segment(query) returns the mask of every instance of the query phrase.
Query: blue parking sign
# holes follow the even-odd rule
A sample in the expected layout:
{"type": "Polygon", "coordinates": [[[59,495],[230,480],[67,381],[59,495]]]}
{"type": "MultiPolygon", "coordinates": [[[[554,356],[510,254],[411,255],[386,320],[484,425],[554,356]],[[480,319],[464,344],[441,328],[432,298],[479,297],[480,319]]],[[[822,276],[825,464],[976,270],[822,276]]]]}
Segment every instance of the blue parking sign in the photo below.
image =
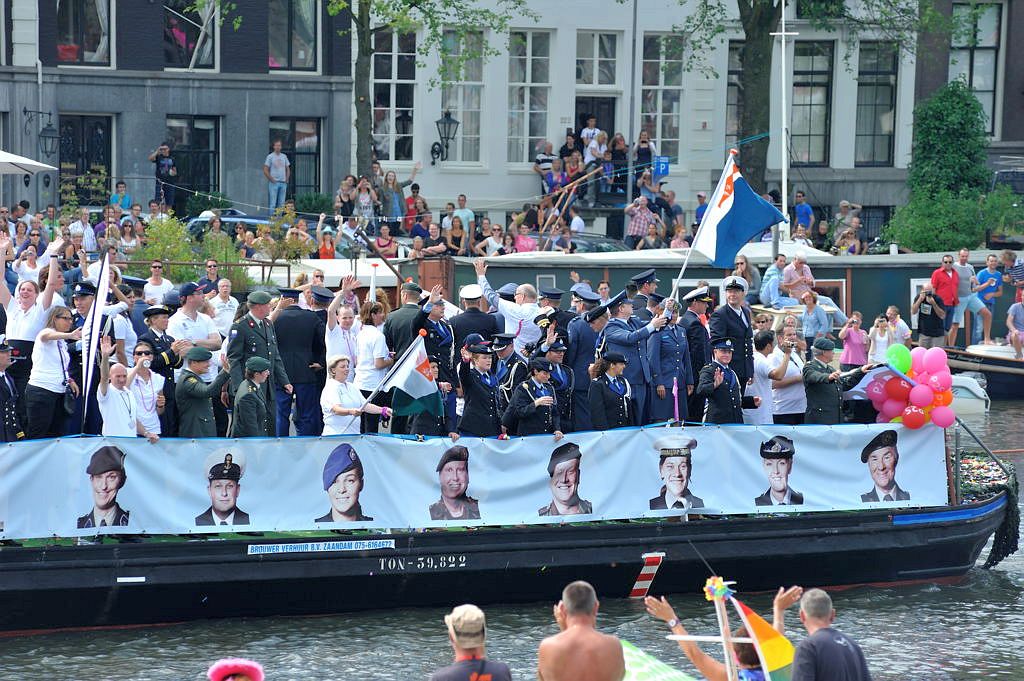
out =
{"type": "Polygon", "coordinates": [[[670,157],[666,156],[655,156],[653,160],[653,175],[656,177],[666,177],[669,173],[669,161],[670,157]]]}

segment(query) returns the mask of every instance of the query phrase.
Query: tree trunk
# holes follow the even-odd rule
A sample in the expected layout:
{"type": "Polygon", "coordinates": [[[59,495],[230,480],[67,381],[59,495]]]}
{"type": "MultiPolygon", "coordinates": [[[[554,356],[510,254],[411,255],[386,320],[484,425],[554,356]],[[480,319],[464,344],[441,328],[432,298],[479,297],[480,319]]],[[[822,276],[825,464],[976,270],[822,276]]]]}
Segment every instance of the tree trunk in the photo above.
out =
{"type": "MultiPolygon", "coordinates": [[[[781,16],[781,5],[775,4],[774,0],[737,0],[745,36],[740,55],[741,64],[740,85],[743,101],[742,112],[739,123],[739,139],[771,132],[780,144],[787,144],[780,133],[771,129],[770,116],[778,98],[772,96],[771,85],[773,47],[774,37],[769,34],[776,30],[781,16]]],[[[761,194],[766,190],[765,179],[769,138],[765,137],[755,141],[746,143],[739,148],[739,161],[744,177],[753,189],[761,194]]]]}
{"type": "Polygon", "coordinates": [[[371,166],[373,145],[372,131],[373,109],[370,94],[371,67],[373,51],[370,17],[371,0],[358,0],[357,12],[353,15],[358,43],[354,71],[353,93],[355,101],[355,138],[357,175],[369,175],[371,166]]]}

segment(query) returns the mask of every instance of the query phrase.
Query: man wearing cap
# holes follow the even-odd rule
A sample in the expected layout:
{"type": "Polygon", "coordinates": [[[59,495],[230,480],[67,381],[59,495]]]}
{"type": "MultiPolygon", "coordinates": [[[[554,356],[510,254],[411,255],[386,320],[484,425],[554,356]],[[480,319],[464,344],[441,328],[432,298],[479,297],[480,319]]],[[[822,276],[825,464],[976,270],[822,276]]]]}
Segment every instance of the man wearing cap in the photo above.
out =
{"type": "Polygon", "coordinates": [[[725,291],[726,302],[715,310],[709,320],[709,328],[712,337],[732,339],[733,354],[730,366],[739,379],[741,395],[753,375],[753,326],[749,308],[744,304],[744,298],[747,292],[748,284],[744,278],[737,276],[729,276],[723,283],[725,291]]]}
{"type": "Polygon", "coordinates": [[[399,358],[412,343],[418,331],[417,319],[421,311],[419,303],[423,290],[419,285],[413,282],[404,282],[400,288],[400,297],[401,305],[387,315],[382,330],[388,346],[394,353],[399,358]]]}
{"type": "Polygon", "coordinates": [[[469,480],[468,464],[469,452],[465,446],[454,445],[444,452],[436,468],[439,478],[441,499],[428,507],[431,520],[451,520],[480,519],[479,501],[467,495],[469,480]]]}
{"type": "Polygon", "coordinates": [[[478,258],[474,262],[478,285],[482,288],[485,299],[504,316],[505,332],[516,334],[516,350],[522,353],[528,345],[534,345],[541,337],[541,331],[533,321],[539,313],[536,288],[529,284],[522,284],[517,287],[514,294],[514,302],[508,302],[492,289],[486,277],[487,264],[484,259],[478,258]]]}
{"type": "Polygon", "coordinates": [[[897,431],[889,429],[882,432],[875,436],[863,449],[861,455],[861,463],[866,463],[874,485],[870,491],[861,495],[861,502],[876,502],[905,501],[910,500],[911,495],[899,487],[895,479],[895,475],[899,457],[897,446],[898,436],[897,431]]]}
{"type": "Polygon", "coordinates": [[[149,342],[153,350],[150,369],[164,378],[165,408],[160,415],[161,435],[168,437],[177,436],[177,410],[175,400],[175,370],[181,367],[184,354],[192,344],[185,339],[176,340],[167,333],[171,311],[168,307],[161,305],[148,306],[144,313],[144,321],[148,330],[139,336],[139,341],[149,342]]]}
{"type": "Polygon", "coordinates": [[[653,393],[651,397],[651,419],[655,422],[663,422],[673,420],[685,421],[688,417],[688,398],[693,393],[696,375],[692,371],[689,347],[685,330],[678,323],[678,313],[674,305],[667,312],[670,321],[648,338],[647,348],[651,365],[653,393]]]}
{"type": "Polygon", "coordinates": [[[730,361],[734,352],[732,339],[726,338],[714,338],[712,342],[714,360],[700,371],[696,392],[708,399],[703,418],[703,423],[720,424],[743,424],[743,408],[757,408],[760,404],[760,398],[756,396],[743,396],[739,379],[734,371],[730,367],[730,361]]]}
{"type": "MultiPolygon", "coordinates": [[[[442,287],[438,285],[433,287],[428,297],[424,299],[422,309],[418,312],[415,324],[417,332],[421,330],[425,331],[424,344],[427,355],[437,359],[438,373],[437,380],[457,388],[459,384],[457,369],[457,363],[460,359],[455,341],[455,333],[451,324],[444,316],[445,307],[442,295],[442,287]]],[[[446,411],[450,416],[455,417],[456,396],[454,390],[449,390],[445,404],[446,411]]]]}
{"type": "Polygon", "coordinates": [[[464,312],[451,319],[450,323],[455,335],[455,345],[458,349],[464,346],[466,337],[473,332],[480,335],[484,341],[491,341],[494,335],[502,331],[495,317],[486,313],[481,307],[483,292],[481,287],[476,284],[470,284],[460,288],[459,295],[464,312]]]}
{"type": "MultiPolygon", "coordinates": [[[[266,291],[258,290],[250,293],[247,298],[249,312],[233,325],[227,352],[227,356],[231,378],[232,394],[236,394],[243,380],[246,362],[251,357],[261,357],[271,364],[270,378],[260,386],[261,394],[268,405],[275,404],[275,396],[279,387],[288,395],[293,394],[294,390],[285,368],[278,346],[276,333],[269,319],[271,296],[266,291]]],[[[274,419],[268,419],[266,433],[267,437],[273,437],[276,431],[274,419]]],[[[314,388],[313,410],[318,401],[314,388]]]]}
{"type": "Polygon", "coordinates": [[[430,681],[511,681],[512,676],[508,665],[486,659],[485,655],[486,633],[486,622],[484,613],[476,605],[466,604],[455,607],[444,619],[448,630],[449,640],[455,654],[455,662],[451,665],[438,670],[431,677],[430,681]]]}
{"type": "MultiPolygon", "coordinates": [[[[712,361],[712,352],[706,312],[714,302],[707,286],[701,286],[687,293],[682,299],[687,306],[686,311],[682,314],[678,323],[685,333],[689,350],[691,374],[697,379],[702,368],[712,361]]],[[[706,398],[694,391],[688,397],[688,414],[693,418],[700,418],[704,413],[706,398]]]]}
{"type": "Polygon", "coordinates": [[[643,425],[649,422],[649,392],[651,384],[651,369],[647,349],[647,340],[650,335],[664,327],[669,322],[666,317],[659,315],[639,329],[633,327],[630,321],[633,311],[632,301],[626,298],[626,292],[622,291],[608,302],[608,307],[611,317],[602,332],[597,346],[605,352],[615,352],[621,354],[627,361],[623,376],[630,383],[630,392],[634,407],[635,425],[643,425]]]}
{"type": "Polygon", "coordinates": [[[209,373],[212,355],[208,349],[200,347],[192,347],[185,353],[185,366],[182,370],[175,388],[175,399],[178,410],[178,436],[190,438],[209,438],[217,436],[217,427],[211,398],[219,398],[222,388],[229,380],[230,374],[222,369],[215,377],[212,383],[207,384],[203,377],[209,373]]]}
{"type": "Polygon", "coordinates": [[[374,519],[363,514],[359,498],[364,486],[363,466],[355,450],[348,444],[340,444],[332,451],[325,462],[322,478],[323,486],[332,508],[323,516],[313,521],[319,523],[354,522],[372,521],[374,519]]]}
{"type": "Polygon", "coordinates": [[[565,292],[555,287],[549,288],[541,288],[540,293],[541,297],[539,303],[543,307],[548,307],[552,308],[553,312],[549,317],[551,321],[554,325],[556,334],[564,343],[568,344],[568,327],[572,320],[576,318],[577,314],[570,310],[565,310],[560,308],[561,302],[565,292]]]}
{"type": "Polygon", "coordinates": [[[495,355],[491,371],[497,380],[499,387],[499,406],[502,414],[511,401],[513,393],[517,386],[527,379],[529,375],[529,368],[527,360],[516,351],[514,343],[515,338],[514,334],[506,333],[499,333],[494,336],[491,345],[495,355]]]}
{"type": "Polygon", "coordinates": [[[644,323],[648,323],[652,320],[654,316],[649,308],[652,296],[655,292],[659,281],[656,277],[656,271],[652,268],[631,277],[631,280],[637,288],[637,293],[634,297],[634,304],[638,309],[634,309],[634,315],[644,323]],[[643,305],[638,304],[641,299],[643,301],[643,305]]]}
{"type": "Polygon", "coordinates": [[[294,408],[295,427],[297,435],[304,436],[319,435],[323,427],[321,411],[318,407],[320,389],[318,372],[326,365],[326,326],[312,311],[303,309],[297,305],[298,291],[282,290],[281,306],[273,323],[274,333],[278,342],[278,349],[285,373],[293,387],[292,392],[286,392],[280,384],[275,388],[276,417],[275,421],[277,437],[287,437],[290,432],[290,423],[294,408]]]}
{"type": "Polygon", "coordinates": [[[758,506],[791,505],[801,505],[805,502],[803,495],[790,487],[788,482],[793,466],[793,458],[795,451],[793,442],[790,438],[783,436],[775,436],[760,444],[760,455],[762,459],[763,468],[769,482],[769,488],[761,495],[755,498],[754,503],[758,506]]]}
{"type": "Polygon", "coordinates": [[[575,393],[575,373],[570,367],[566,366],[564,361],[567,347],[563,341],[555,335],[551,343],[546,342],[535,352],[535,357],[546,359],[551,365],[550,385],[554,389],[556,402],[558,406],[563,432],[572,432],[576,405],[573,398],[575,393]]]}
{"type": "Polygon", "coordinates": [[[562,439],[560,410],[555,390],[551,383],[552,363],[545,359],[535,358],[530,361],[530,378],[517,386],[513,392],[511,402],[505,410],[502,420],[502,424],[510,435],[553,434],[555,441],[562,439]]]}
{"type": "Polygon", "coordinates": [[[233,402],[234,406],[231,425],[228,436],[236,438],[251,437],[265,437],[270,424],[268,422],[272,415],[271,407],[265,402],[261,386],[268,380],[271,369],[270,362],[261,357],[251,357],[246,360],[244,379],[235,394],[233,402]]]}
{"type": "Polygon", "coordinates": [[[695,209],[694,222],[694,226],[699,226],[708,207],[706,202],[707,196],[705,191],[700,191],[696,193],[697,205],[695,209]]]}
{"type": "Polygon", "coordinates": [[[209,454],[204,461],[204,469],[208,482],[208,490],[211,506],[195,518],[195,526],[229,526],[250,524],[249,514],[236,507],[240,489],[240,479],[245,473],[245,455],[241,452],[224,453],[221,449],[209,454]]]}
{"type": "Polygon", "coordinates": [[[11,359],[12,347],[7,343],[6,336],[0,334],[0,441],[11,442],[24,439],[25,434],[18,415],[16,405],[18,398],[18,391],[12,378],[8,375],[7,371],[11,365],[11,359]]]}
{"type": "Polygon", "coordinates": [[[804,423],[809,424],[838,424],[842,422],[842,397],[844,392],[854,387],[861,379],[865,373],[876,366],[869,363],[845,374],[832,368],[835,344],[827,338],[819,338],[814,341],[811,349],[812,359],[803,366],[803,380],[807,401],[804,423]]]}
{"type": "Polygon", "coordinates": [[[121,508],[116,499],[118,491],[124,486],[126,479],[124,464],[125,454],[115,446],[102,446],[92,455],[86,471],[89,476],[93,500],[93,509],[77,519],[77,529],[113,526],[123,527],[129,525],[130,512],[121,508]]]}
{"type": "Polygon", "coordinates": [[[592,430],[589,401],[589,367],[595,360],[595,354],[598,338],[608,321],[607,308],[599,304],[600,296],[588,290],[578,292],[586,309],[569,324],[568,331],[569,337],[563,365],[571,369],[574,375],[573,398],[573,416],[572,427],[574,431],[592,430]]]}
{"type": "Polygon", "coordinates": [[[657,440],[654,444],[654,449],[659,452],[659,474],[664,483],[657,496],[649,500],[649,509],[654,510],[704,508],[703,500],[693,494],[688,487],[692,469],[692,449],[696,448],[697,442],[693,439],[674,435],[657,440]]]}
{"type": "MultiPolygon", "coordinates": [[[[99,382],[94,380],[87,396],[80,395],[76,402],[76,411],[68,417],[64,432],[71,433],[101,434],[102,422],[96,397],[99,382]],[[83,425],[84,403],[88,400],[88,411],[83,425]]],[[[72,330],[80,328],[84,329],[86,319],[92,307],[96,294],[96,288],[90,281],[79,281],[72,290],[72,301],[74,308],[72,319],[72,330]]],[[[82,354],[85,341],[84,339],[67,343],[70,361],[69,365],[68,376],[84,389],[82,354]]],[[[105,313],[100,322],[100,334],[114,340],[112,319],[105,313]]],[[[100,357],[96,352],[96,368],[100,357]]]]}
{"type": "Polygon", "coordinates": [[[578,494],[580,479],[580,466],[582,454],[577,444],[568,442],[556,448],[551,454],[547,468],[550,480],[549,485],[552,497],[551,503],[537,510],[539,516],[556,516],[590,514],[593,510],[591,502],[580,498],[578,494]]]}

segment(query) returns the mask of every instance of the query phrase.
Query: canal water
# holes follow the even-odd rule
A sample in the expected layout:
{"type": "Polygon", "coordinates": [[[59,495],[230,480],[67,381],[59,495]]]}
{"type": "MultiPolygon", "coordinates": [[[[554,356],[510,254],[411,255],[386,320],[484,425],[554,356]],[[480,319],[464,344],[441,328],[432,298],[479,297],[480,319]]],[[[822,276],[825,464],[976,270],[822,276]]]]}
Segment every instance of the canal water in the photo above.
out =
{"type": "MultiPolygon", "coordinates": [[[[442,609],[407,609],[311,618],[236,619],[134,629],[63,633],[0,640],[0,679],[162,680],[203,679],[209,662],[225,656],[247,656],[265,665],[270,680],[386,680],[426,679],[434,669],[451,662],[442,609]]],[[[962,679],[1023,679],[1024,667],[1024,557],[1016,553],[991,572],[975,568],[963,582],[950,586],[929,585],[887,588],[857,588],[832,594],[838,613],[837,626],[862,644],[875,681],[958,681],[962,679]]],[[[510,663],[515,679],[536,679],[536,646],[542,638],[557,631],[551,616],[551,602],[526,605],[486,607],[489,627],[488,656],[510,663]]],[[[629,640],[663,660],[696,675],[674,643],[665,639],[666,627],[648,617],[637,602],[607,598],[602,601],[600,628],[629,640]]],[[[966,422],[994,449],[1024,448],[1024,403],[995,402],[989,415],[970,418],[966,422]]],[[[700,594],[676,594],[670,599],[691,633],[714,633],[713,611],[700,594]]],[[[753,594],[745,601],[770,619],[770,597],[753,594]]],[[[786,620],[789,636],[795,643],[804,636],[794,609],[786,620]]],[[[1006,456],[1024,469],[1024,457],[1018,454],[1006,456]]],[[[453,606],[459,602],[458,592],[451,594],[453,606]]]]}

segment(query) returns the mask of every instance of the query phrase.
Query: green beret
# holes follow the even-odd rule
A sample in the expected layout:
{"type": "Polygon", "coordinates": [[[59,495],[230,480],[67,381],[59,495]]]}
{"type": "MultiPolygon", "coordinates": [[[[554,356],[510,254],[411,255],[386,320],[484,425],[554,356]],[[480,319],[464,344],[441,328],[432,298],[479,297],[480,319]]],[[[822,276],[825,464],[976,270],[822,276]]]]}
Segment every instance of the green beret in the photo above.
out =
{"type": "Polygon", "coordinates": [[[261,290],[257,290],[249,293],[247,297],[247,303],[251,305],[255,304],[259,305],[271,303],[272,298],[268,292],[261,290]]]}
{"type": "Polygon", "coordinates": [[[835,344],[830,340],[826,338],[822,337],[817,339],[813,343],[813,348],[823,352],[835,351],[835,344]]]}
{"type": "Polygon", "coordinates": [[[245,364],[245,369],[250,371],[257,372],[267,371],[271,369],[271,365],[270,361],[262,357],[256,356],[248,358],[245,364]]]}
{"type": "Polygon", "coordinates": [[[212,359],[213,353],[208,349],[199,346],[195,346],[190,348],[185,355],[185,359],[191,361],[206,361],[212,359]]]}

